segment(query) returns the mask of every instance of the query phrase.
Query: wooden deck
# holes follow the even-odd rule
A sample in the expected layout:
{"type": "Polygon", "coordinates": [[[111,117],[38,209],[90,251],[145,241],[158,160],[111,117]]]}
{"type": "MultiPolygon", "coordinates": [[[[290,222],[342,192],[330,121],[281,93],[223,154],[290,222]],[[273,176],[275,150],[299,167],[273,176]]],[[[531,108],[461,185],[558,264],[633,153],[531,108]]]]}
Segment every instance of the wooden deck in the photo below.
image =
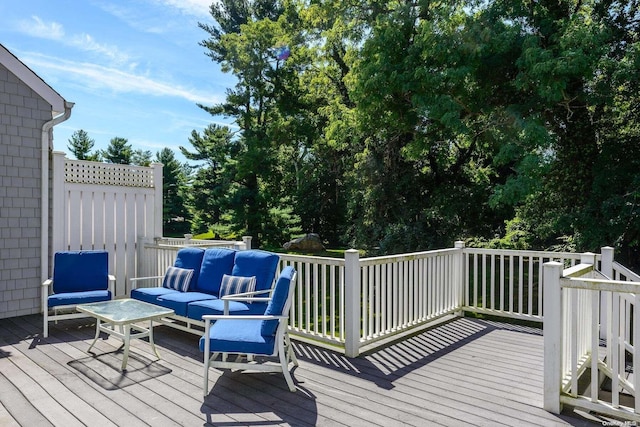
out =
{"type": "Polygon", "coordinates": [[[161,326],[154,330],[162,360],[155,360],[147,342],[134,339],[126,373],[119,371],[122,355],[116,338],[103,336],[95,346],[95,356],[85,353],[94,335],[94,324],[88,319],[64,321],[51,326],[49,338],[41,339],[41,316],[34,316],[0,320],[0,426],[167,426],[268,426],[279,425],[302,426],[469,426],[523,426],[602,425],[594,416],[571,413],[555,416],[542,409],[542,373],[543,357],[541,332],[536,329],[467,318],[456,319],[367,355],[355,359],[302,343],[294,343],[300,364],[293,375],[299,391],[290,393],[282,376],[277,374],[247,374],[210,370],[210,395],[202,398],[202,355],[197,349],[197,336],[161,326]]]}

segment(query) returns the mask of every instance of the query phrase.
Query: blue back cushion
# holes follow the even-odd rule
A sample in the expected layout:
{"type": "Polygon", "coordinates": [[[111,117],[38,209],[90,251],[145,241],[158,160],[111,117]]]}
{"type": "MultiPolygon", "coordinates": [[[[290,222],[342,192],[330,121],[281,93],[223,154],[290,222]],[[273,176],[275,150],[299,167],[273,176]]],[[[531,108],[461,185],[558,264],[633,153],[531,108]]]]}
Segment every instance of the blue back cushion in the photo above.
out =
{"type": "Polygon", "coordinates": [[[94,290],[108,290],[108,251],[66,251],[56,253],[54,257],[53,288],[53,293],[80,292],[94,290]]]}
{"type": "Polygon", "coordinates": [[[191,247],[181,248],[177,253],[174,267],[185,269],[190,269],[194,270],[193,274],[190,281],[188,289],[193,291],[197,286],[202,262],[205,250],[203,248],[191,247]]]}
{"type": "MultiPolygon", "coordinates": [[[[283,310],[288,297],[292,279],[295,274],[295,270],[291,266],[287,266],[282,271],[278,279],[271,299],[265,311],[264,315],[274,315],[279,316],[283,314],[283,310]]],[[[278,325],[278,320],[263,320],[261,328],[261,335],[266,336],[275,335],[278,325]]]]}
{"type": "Polygon", "coordinates": [[[230,275],[233,268],[234,260],[237,251],[226,248],[210,248],[205,251],[200,272],[200,278],[196,290],[200,292],[218,295],[224,273],[230,275]]]}
{"type": "Polygon", "coordinates": [[[273,253],[259,250],[247,250],[243,251],[238,251],[235,257],[235,263],[231,274],[234,276],[242,276],[247,277],[256,276],[256,291],[266,290],[271,288],[278,264],[279,260],[279,256],[273,253]]]}

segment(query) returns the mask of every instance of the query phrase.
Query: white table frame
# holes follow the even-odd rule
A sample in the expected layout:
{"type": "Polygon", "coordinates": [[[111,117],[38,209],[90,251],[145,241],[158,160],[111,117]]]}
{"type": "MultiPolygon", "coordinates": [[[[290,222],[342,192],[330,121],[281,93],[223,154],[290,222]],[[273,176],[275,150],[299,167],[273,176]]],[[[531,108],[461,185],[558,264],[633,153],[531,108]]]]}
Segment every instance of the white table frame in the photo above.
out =
{"type": "Polygon", "coordinates": [[[121,370],[126,370],[129,355],[130,343],[132,339],[138,339],[148,337],[150,346],[157,357],[161,358],[154,344],[153,331],[153,320],[174,314],[173,310],[157,306],[133,299],[119,299],[108,301],[95,303],[83,304],[76,306],[77,310],[96,318],[96,333],[94,339],[87,352],[89,353],[99,338],[100,332],[104,332],[117,338],[123,341],[124,345],[124,352],[121,370]],[[134,313],[128,313],[123,318],[123,313],[117,310],[113,312],[103,313],[98,309],[106,307],[111,308],[121,306],[124,304],[134,305],[132,307],[140,307],[150,309],[147,313],[138,315],[134,313]],[[145,328],[133,323],[146,321],[149,320],[149,327],[145,328]]]}

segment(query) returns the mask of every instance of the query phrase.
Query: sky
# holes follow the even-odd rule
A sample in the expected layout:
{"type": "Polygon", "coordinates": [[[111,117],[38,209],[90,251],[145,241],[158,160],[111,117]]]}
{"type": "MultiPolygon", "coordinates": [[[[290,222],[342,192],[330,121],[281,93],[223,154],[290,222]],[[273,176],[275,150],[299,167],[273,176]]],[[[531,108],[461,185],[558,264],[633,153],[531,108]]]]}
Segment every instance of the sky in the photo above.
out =
{"type": "Polygon", "coordinates": [[[198,44],[209,35],[198,27],[198,22],[214,24],[208,9],[213,0],[2,0],[0,4],[0,42],[66,100],[75,104],[70,119],[54,127],[54,150],[66,152],[68,158],[74,158],[67,146],[73,133],[83,128],[95,142],[94,149],[105,149],[113,137],[125,137],[134,149],[149,150],[154,154],[165,147],[172,149],[179,161],[185,161],[178,147],[192,148],[188,140],[193,130],[200,132],[211,123],[234,125],[220,117],[213,117],[196,104],[211,105],[224,101],[226,89],[235,86],[235,77],[220,72],[220,67],[206,55],[206,50],[198,44]]]}

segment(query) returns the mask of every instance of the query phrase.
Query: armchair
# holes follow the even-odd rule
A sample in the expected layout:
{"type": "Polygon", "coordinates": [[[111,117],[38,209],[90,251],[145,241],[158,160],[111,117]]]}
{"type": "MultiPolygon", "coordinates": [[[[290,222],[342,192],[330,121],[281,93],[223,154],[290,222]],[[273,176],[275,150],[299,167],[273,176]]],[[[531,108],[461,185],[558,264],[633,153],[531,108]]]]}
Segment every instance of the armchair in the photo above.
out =
{"type": "Polygon", "coordinates": [[[88,316],[83,313],[75,312],[74,307],[79,304],[110,300],[113,296],[115,291],[114,287],[115,277],[108,274],[108,251],[67,251],[54,254],[53,277],[43,282],[41,291],[42,299],[43,323],[43,336],[48,338],[48,322],[88,316]]]}
{"type": "MultiPolygon", "coordinates": [[[[200,340],[200,349],[204,354],[204,395],[208,394],[208,377],[209,367],[228,369],[251,370],[266,372],[282,372],[290,391],[296,391],[289,369],[289,363],[298,364],[287,333],[289,312],[295,287],[296,270],[289,266],[284,268],[279,276],[272,294],[267,298],[251,296],[252,301],[269,301],[264,314],[252,315],[204,315],[205,327],[205,334],[200,340]],[[229,362],[226,357],[229,353],[238,355],[235,361],[229,362]],[[256,361],[253,356],[264,356],[266,360],[256,361]],[[269,361],[269,358],[278,358],[278,362],[269,361]]],[[[224,296],[222,300],[232,300],[234,296],[224,296]]],[[[237,299],[247,299],[246,295],[237,299]]]]}

